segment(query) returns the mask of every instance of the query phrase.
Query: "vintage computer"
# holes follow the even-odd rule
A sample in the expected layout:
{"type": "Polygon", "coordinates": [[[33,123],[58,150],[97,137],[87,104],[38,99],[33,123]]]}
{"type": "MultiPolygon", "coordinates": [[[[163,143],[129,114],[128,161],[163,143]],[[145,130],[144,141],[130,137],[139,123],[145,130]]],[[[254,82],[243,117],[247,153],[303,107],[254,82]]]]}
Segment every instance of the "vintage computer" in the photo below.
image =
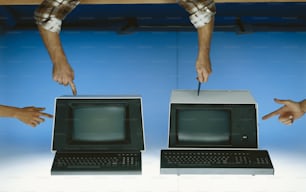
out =
{"type": "Polygon", "coordinates": [[[59,97],[55,99],[55,115],[53,129],[52,150],[56,152],[51,170],[51,175],[66,174],[141,174],[141,152],[144,148],[143,118],[142,111],[142,98],[139,96],[122,96],[77,96],[76,97],[68,96],[59,97]]]}
{"type": "Polygon", "coordinates": [[[233,91],[218,90],[220,91],[212,90],[201,91],[199,97],[195,90],[173,90],[171,95],[169,121],[169,134],[168,149],[161,149],[160,170],[160,174],[249,174],[253,175],[260,174],[274,174],[274,169],[267,150],[260,150],[258,147],[257,106],[256,102],[249,91],[231,90],[233,91]]]}

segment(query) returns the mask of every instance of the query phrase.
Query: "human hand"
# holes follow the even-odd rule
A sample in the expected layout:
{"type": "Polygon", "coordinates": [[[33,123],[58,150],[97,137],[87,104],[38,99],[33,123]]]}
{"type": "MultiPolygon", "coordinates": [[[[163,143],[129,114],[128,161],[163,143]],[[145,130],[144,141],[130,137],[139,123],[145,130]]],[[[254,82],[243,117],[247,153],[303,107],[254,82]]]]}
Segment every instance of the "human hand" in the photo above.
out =
{"type": "Polygon", "coordinates": [[[199,55],[197,59],[196,64],[197,78],[199,82],[204,83],[202,82],[207,82],[210,74],[211,74],[212,70],[211,68],[211,64],[209,54],[199,54],[199,55]]]}
{"type": "Polygon", "coordinates": [[[299,102],[295,102],[291,100],[286,100],[274,99],[275,102],[279,104],[283,104],[284,105],[280,108],[262,117],[263,120],[265,120],[277,115],[279,115],[279,121],[286,125],[290,125],[297,119],[304,115],[304,111],[303,111],[299,102]]]}
{"type": "Polygon", "coordinates": [[[39,108],[31,106],[32,107],[16,108],[16,110],[15,117],[24,123],[30,125],[30,126],[35,127],[41,123],[45,121],[44,120],[41,116],[43,116],[49,118],[50,118],[54,117],[50,114],[49,114],[42,112],[46,108],[39,108]]]}
{"type": "Polygon", "coordinates": [[[73,95],[76,95],[77,93],[76,87],[73,81],[74,79],[74,72],[70,65],[67,63],[60,63],[62,64],[57,64],[53,66],[53,77],[54,81],[58,82],[58,83],[66,86],[69,84],[72,90],[73,95]]]}

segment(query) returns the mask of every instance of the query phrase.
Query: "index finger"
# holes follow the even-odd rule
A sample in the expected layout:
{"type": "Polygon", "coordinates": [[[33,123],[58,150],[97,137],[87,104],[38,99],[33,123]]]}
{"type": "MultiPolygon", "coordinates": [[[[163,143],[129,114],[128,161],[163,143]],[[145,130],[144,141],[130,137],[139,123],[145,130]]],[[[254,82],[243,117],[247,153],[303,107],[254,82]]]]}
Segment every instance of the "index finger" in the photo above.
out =
{"type": "Polygon", "coordinates": [[[72,90],[73,95],[76,96],[77,94],[77,92],[75,84],[74,85],[73,81],[70,81],[69,84],[72,90]]]}
{"type": "Polygon", "coordinates": [[[268,119],[279,114],[280,109],[277,110],[272,112],[262,117],[263,121],[264,120],[268,119]]]}
{"type": "Polygon", "coordinates": [[[49,118],[53,118],[53,115],[46,113],[41,113],[41,115],[49,118]]]}

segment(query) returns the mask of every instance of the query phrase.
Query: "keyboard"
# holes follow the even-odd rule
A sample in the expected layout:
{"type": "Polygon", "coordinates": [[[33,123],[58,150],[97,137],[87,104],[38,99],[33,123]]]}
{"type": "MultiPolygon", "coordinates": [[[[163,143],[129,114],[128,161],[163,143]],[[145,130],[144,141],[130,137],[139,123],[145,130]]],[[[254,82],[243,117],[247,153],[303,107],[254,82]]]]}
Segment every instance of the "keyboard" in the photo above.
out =
{"type": "Polygon", "coordinates": [[[274,169],[271,160],[267,151],[265,150],[173,150],[167,149],[169,150],[161,150],[161,159],[160,170],[161,174],[228,174],[243,174],[258,175],[256,174],[273,175],[274,173],[274,169]]]}
{"type": "Polygon", "coordinates": [[[100,153],[100,152],[73,153],[69,152],[70,153],[57,152],[55,156],[51,170],[51,175],[60,174],[141,174],[141,152],[104,152],[100,153]]]}

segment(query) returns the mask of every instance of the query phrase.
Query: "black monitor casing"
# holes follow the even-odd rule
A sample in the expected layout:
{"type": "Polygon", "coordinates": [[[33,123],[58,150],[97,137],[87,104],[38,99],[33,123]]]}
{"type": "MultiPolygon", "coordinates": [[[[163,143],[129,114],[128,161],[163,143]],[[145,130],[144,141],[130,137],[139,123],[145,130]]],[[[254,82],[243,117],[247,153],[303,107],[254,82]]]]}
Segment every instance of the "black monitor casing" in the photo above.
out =
{"type": "Polygon", "coordinates": [[[63,96],[55,98],[55,116],[53,126],[52,150],[55,151],[103,151],[107,150],[118,151],[128,151],[126,150],[135,151],[144,150],[144,142],[142,104],[142,98],[139,96],[123,96],[119,95],[120,96],[63,96]],[[128,118],[127,117],[126,122],[128,129],[128,133],[129,137],[128,141],[119,143],[108,143],[76,142],[72,140],[72,134],[71,134],[73,118],[72,115],[73,106],[79,104],[86,104],[93,105],[97,104],[99,105],[120,104],[124,105],[127,110],[128,118]]]}

